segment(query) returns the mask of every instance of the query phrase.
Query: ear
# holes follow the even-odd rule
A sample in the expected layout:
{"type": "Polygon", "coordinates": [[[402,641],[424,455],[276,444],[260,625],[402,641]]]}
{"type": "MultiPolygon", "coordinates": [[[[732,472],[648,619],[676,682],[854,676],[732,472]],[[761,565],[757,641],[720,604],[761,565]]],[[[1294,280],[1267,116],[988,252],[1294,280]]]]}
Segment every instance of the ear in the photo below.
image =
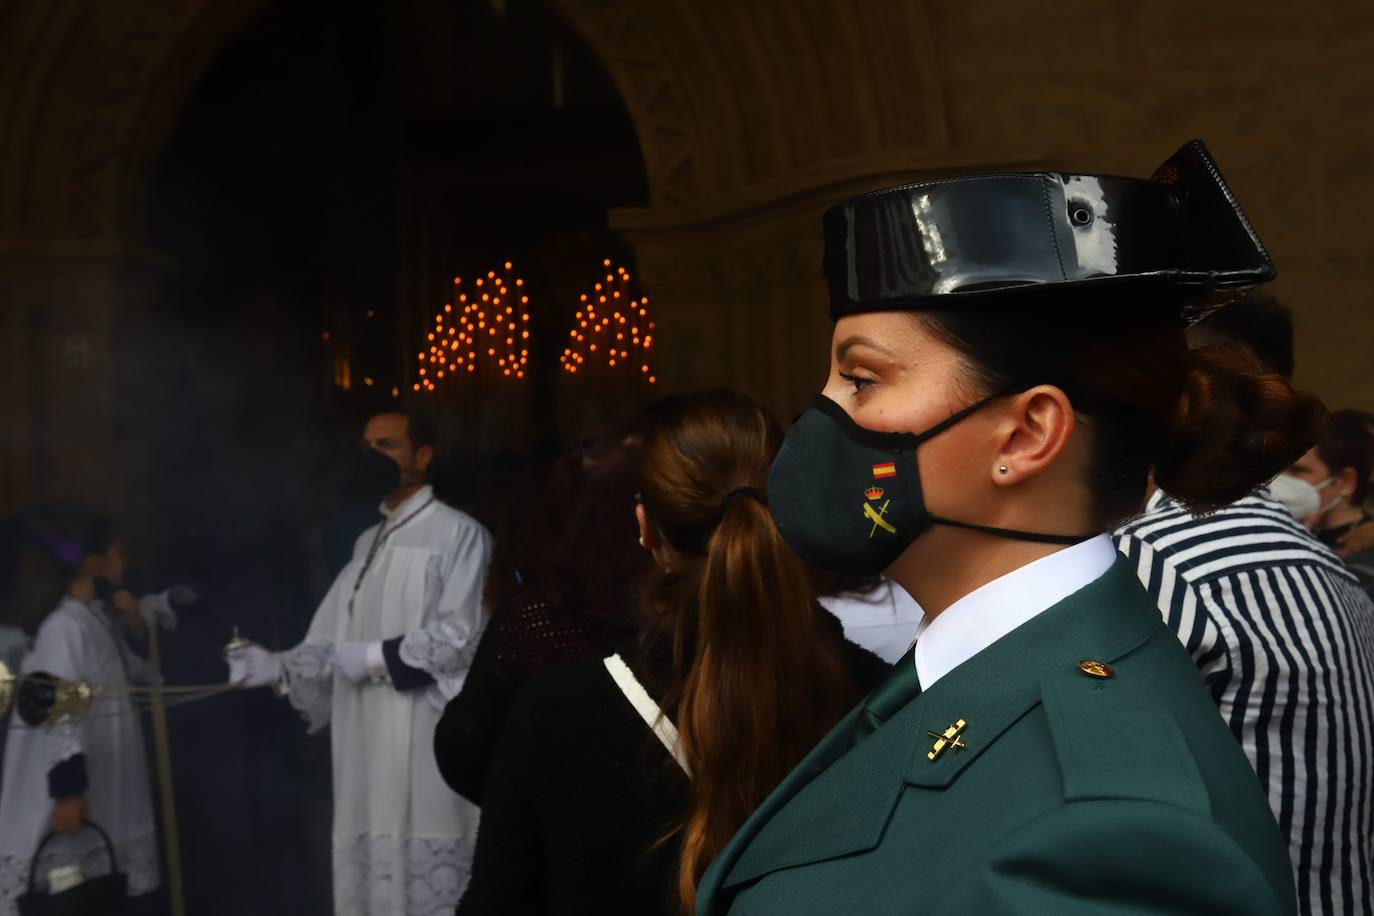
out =
{"type": "Polygon", "coordinates": [[[1342,496],[1348,498],[1352,497],[1357,488],[1358,480],[1358,475],[1356,471],[1353,467],[1347,467],[1342,469],[1334,475],[1336,489],[1342,496]]]}
{"type": "Polygon", "coordinates": [[[1067,395],[1056,386],[1039,385],[1013,397],[1005,411],[996,463],[988,470],[995,485],[1011,485],[1031,478],[1047,470],[1066,448],[1076,427],[1076,416],[1067,395]]]}
{"type": "Polygon", "coordinates": [[[427,471],[434,458],[434,451],[433,447],[429,445],[425,445],[416,450],[415,455],[415,462],[418,469],[423,473],[427,471]]]}
{"type": "Polygon", "coordinates": [[[659,545],[656,531],[648,516],[643,504],[636,504],[635,511],[642,546],[651,553],[658,549],[659,545]]]}

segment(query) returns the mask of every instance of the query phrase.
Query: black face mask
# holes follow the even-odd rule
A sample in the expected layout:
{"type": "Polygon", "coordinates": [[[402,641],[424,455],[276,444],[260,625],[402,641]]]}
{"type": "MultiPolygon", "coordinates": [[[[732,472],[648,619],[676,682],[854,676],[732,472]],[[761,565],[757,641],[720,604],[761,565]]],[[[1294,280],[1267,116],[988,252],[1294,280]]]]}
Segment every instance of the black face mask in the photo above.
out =
{"type": "Polygon", "coordinates": [[[345,492],[366,499],[382,499],[399,485],[400,469],[396,462],[384,454],[370,447],[363,447],[350,468],[345,485],[345,492]]]}
{"type": "Polygon", "coordinates": [[[886,570],[916,538],[936,524],[967,528],[1018,539],[1049,543],[1074,544],[1088,537],[1035,534],[960,522],[930,514],[925,504],[917,458],[917,446],[948,429],[1006,392],[1000,392],[974,403],[920,434],[875,432],[859,426],[837,403],[823,395],[800,417],[787,436],[771,470],[768,490],[772,515],[786,543],[803,561],[826,570],[868,576],[886,570]]]}

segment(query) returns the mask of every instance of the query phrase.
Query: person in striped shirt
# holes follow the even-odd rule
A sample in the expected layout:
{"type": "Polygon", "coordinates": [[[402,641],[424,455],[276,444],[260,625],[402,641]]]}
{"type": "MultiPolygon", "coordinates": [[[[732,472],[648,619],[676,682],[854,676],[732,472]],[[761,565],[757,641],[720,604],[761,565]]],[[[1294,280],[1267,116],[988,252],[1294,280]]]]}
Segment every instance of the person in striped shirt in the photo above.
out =
{"type": "MultiPolygon", "coordinates": [[[[1152,494],[1143,515],[1116,532],[1118,549],[1132,562],[1165,619],[1192,655],[1224,718],[1252,762],[1289,843],[1302,913],[1374,914],[1374,607],[1349,569],[1264,489],[1210,515],[1197,518],[1161,491],[1152,494]]],[[[1291,325],[1284,309],[1236,303],[1225,311],[1246,308],[1273,340],[1273,322],[1287,323],[1287,370],[1291,370],[1291,325]]],[[[1231,342],[1248,345],[1247,335],[1232,330],[1231,342]]],[[[1212,327],[1209,342],[1218,342],[1219,328],[1212,327]]]]}

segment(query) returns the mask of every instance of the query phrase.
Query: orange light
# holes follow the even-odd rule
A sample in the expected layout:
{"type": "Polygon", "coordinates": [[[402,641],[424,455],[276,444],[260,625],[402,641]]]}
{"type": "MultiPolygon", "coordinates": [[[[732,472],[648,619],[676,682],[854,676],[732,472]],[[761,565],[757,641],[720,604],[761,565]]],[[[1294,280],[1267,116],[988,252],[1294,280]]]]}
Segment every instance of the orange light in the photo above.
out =
{"type": "Polygon", "coordinates": [[[419,391],[421,386],[418,382],[413,384],[413,390],[415,391],[419,391]]]}
{"type": "Polygon", "coordinates": [[[484,280],[482,278],[478,278],[476,282],[477,287],[478,286],[482,286],[484,284],[484,280]]]}
{"type": "Polygon", "coordinates": [[[523,379],[524,375],[523,371],[517,371],[516,376],[519,379],[523,379]]]}
{"type": "Polygon", "coordinates": [[[469,364],[466,371],[471,372],[475,371],[475,365],[470,363],[469,364]]]}
{"type": "Polygon", "coordinates": [[[613,358],[609,360],[609,365],[613,367],[614,366],[616,365],[616,360],[613,358]]]}
{"type": "Polygon", "coordinates": [[[530,332],[526,330],[527,331],[522,331],[521,336],[522,339],[528,339],[530,335],[530,332]]]}
{"type": "Polygon", "coordinates": [[[514,341],[513,338],[507,338],[505,343],[509,346],[513,345],[514,341]]]}
{"type": "Polygon", "coordinates": [[[444,309],[445,313],[452,313],[452,308],[451,304],[445,304],[444,309]]]}
{"type": "Polygon", "coordinates": [[[604,260],[603,261],[603,266],[609,267],[611,265],[611,261],[610,259],[606,259],[604,260]]]}
{"type": "Polygon", "coordinates": [[[603,295],[599,297],[599,302],[604,304],[607,300],[606,296],[603,295]]]}
{"type": "Polygon", "coordinates": [[[495,276],[495,271],[489,271],[489,272],[487,276],[489,278],[494,278],[495,276]]]}
{"type": "Polygon", "coordinates": [[[444,372],[441,368],[436,374],[438,378],[443,378],[444,376],[444,372]]]}
{"type": "Polygon", "coordinates": [[[506,262],[505,262],[504,266],[506,270],[510,270],[512,267],[512,262],[508,261],[506,262]]]}
{"type": "Polygon", "coordinates": [[[520,296],[520,302],[522,305],[527,304],[529,300],[528,296],[520,296]]]}
{"type": "Polygon", "coordinates": [[[594,289],[599,292],[602,288],[602,284],[601,283],[596,283],[594,289]]]}
{"type": "Polygon", "coordinates": [[[597,348],[596,344],[592,343],[589,348],[591,352],[595,352],[597,348]]]}
{"type": "Polygon", "coordinates": [[[488,356],[494,356],[496,352],[494,348],[489,348],[488,351],[488,356]]]}
{"type": "Polygon", "coordinates": [[[524,279],[517,278],[515,282],[517,287],[523,286],[524,281],[522,280],[524,279]]]}
{"type": "Polygon", "coordinates": [[[433,341],[435,337],[434,333],[430,332],[427,336],[428,340],[433,341]]]}
{"type": "Polygon", "coordinates": [[[656,379],[654,376],[650,376],[648,380],[650,384],[654,384],[656,383],[656,379]]]}
{"type": "Polygon", "coordinates": [[[643,365],[641,368],[641,372],[644,373],[648,373],[649,369],[648,365],[643,365]]]}

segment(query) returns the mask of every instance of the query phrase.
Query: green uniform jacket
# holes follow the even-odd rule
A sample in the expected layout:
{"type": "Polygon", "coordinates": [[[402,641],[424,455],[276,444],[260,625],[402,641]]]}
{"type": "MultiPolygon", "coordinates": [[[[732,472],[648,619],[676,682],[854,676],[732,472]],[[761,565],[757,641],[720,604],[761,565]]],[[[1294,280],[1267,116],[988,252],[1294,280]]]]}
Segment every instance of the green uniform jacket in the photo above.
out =
{"type": "Polygon", "coordinates": [[[1286,848],[1254,772],[1209,697],[1192,662],[1127,565],[1119,561],[1108,573],[978,653],[900,709],[856,747],[851,742],[858,709],[845,718],[772,793],[713,862],[698,889],[697,916],[803,916],[807,914],[1246,914],[1294,914],[1295,890],[1286,848]],[[931,761],[934,738],[962,718],[964,749],[947,748],[931,761]],[[1114,669],[1108,678],[1089,676],[1079,666],[1088,659],[1114,669]]]}

